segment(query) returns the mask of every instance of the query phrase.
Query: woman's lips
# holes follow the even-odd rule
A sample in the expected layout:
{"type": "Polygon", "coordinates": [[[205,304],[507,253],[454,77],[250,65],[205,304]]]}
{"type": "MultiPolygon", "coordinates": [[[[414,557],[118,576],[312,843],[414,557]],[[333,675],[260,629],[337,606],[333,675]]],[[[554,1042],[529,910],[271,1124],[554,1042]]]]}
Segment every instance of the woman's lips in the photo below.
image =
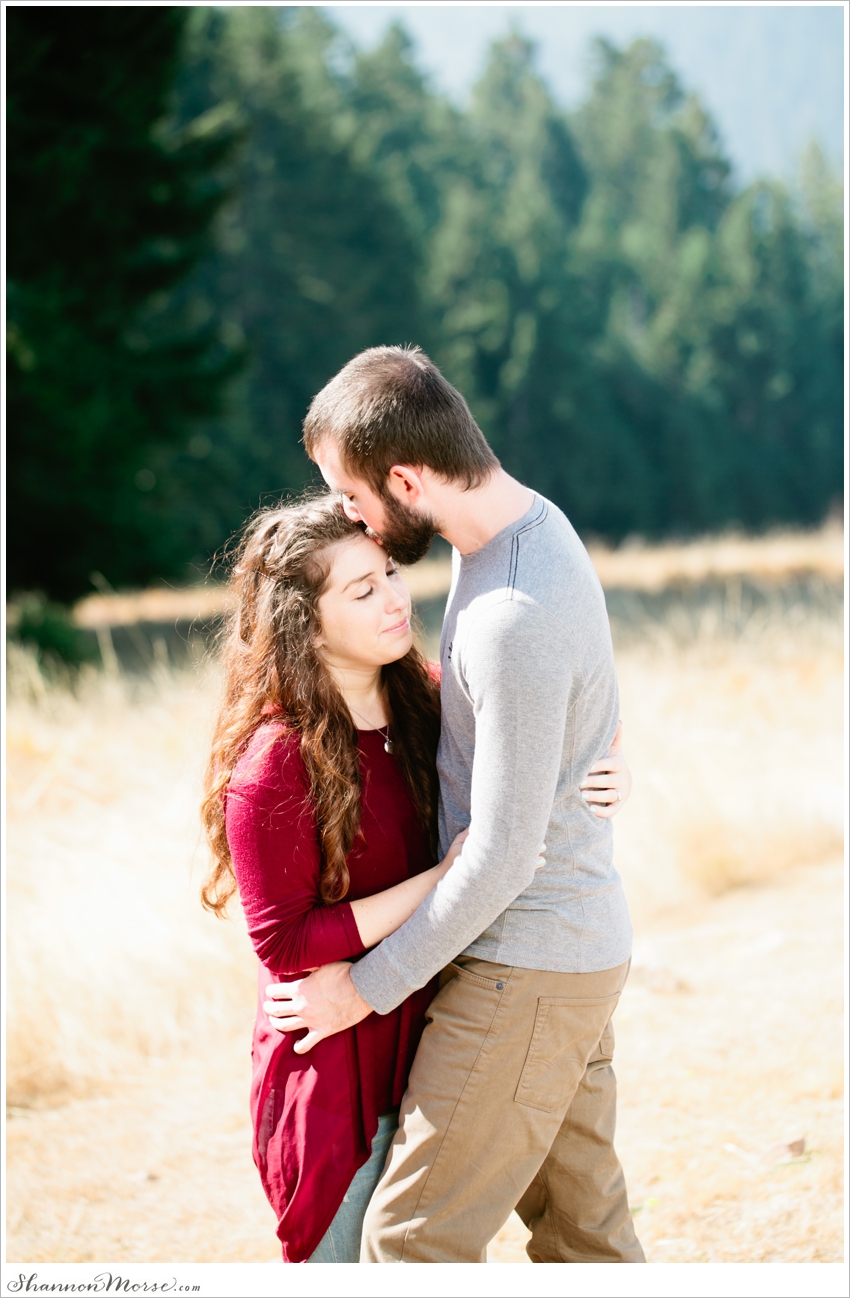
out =
{"type": "Polygon", "coordinates": [[[382,633],[387,634],[399,633],[409,629],[409,617],[405,617],[403,620],[387,629],[382,633]]]}

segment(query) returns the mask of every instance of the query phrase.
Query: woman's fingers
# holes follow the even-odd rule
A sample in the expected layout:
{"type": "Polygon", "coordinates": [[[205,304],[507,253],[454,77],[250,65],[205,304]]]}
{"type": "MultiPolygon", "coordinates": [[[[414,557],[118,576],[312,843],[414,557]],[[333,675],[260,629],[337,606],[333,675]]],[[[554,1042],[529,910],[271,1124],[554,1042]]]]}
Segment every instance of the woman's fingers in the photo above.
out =
{"type": "Polygon", "coordinates": [[[617,773],[625,770],[625,760],[622,754],[600,758],[590,768],[589,774],[598,773],[617,773]]]}
{"type": "Polygon", "coordinates": [[[621,787],[622,781],[621,773],[616,772],[612,773],[606,773],[588,776],[579,787],[582,790],[592,789],[615,788],[621,787]]]}
{"type": "Polygon", "coordinates": [[[632,776],[622,750],[623,727],[620,720],[608,755],[594,762],[587,776],[579,787],[582,798],[589,804],[593,814],[601,818],[609,818],[616,814],[630,794],[632,787],[632,776]]]}
{"type": "Polygon", "coordinates": [[[467,828],[455,836],[446,854],[445,860],[452,865],[461,853],[464,844],[469,835],[469,829],[467,828]]]}

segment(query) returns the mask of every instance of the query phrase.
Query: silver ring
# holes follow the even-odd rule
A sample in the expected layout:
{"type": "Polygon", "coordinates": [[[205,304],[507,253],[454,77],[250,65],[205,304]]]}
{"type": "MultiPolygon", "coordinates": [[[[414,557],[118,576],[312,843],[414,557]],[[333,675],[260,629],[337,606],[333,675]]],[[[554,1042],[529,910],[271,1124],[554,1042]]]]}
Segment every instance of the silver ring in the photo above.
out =
{"type": "Polygon", "coordinates": [[[619,804],[622,800],[622,796],[621,793],[618,789],[617,792],[617,801],[619,804]]]}

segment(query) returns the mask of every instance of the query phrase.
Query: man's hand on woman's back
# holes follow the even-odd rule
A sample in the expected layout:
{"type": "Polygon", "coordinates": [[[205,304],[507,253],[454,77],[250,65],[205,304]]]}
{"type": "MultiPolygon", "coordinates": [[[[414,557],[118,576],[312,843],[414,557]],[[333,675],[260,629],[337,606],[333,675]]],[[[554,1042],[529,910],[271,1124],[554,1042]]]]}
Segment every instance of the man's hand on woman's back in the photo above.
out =
{"type": "Polygon", "coordinates": [[[306,1036],[296,1042],[294,1047],[295,1053],[305,1054],[319,1041],[352,1026],[366,1017],[372,1010],[356,989],[350,977],[350,962],[337,961],[323,966],[306,977],[290,983],[272,984],[265,989],[269,999],[264,1002],[263,1009],[268,1014],[271,1025],[279,1031],[286,1032],[308,1029],[306,1036]]]}

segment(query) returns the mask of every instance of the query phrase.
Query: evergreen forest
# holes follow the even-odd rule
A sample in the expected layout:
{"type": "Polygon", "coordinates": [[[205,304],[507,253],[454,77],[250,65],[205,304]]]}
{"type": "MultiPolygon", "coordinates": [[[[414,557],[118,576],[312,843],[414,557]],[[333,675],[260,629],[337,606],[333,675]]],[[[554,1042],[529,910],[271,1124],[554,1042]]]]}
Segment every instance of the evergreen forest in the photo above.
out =
{"type": "Polygon", "coordinates": [[[354,353],[378,343],[419,343],[461,390],[505,467],[563,507],[583,537],[679,537],[732,527],[818,524],[841,494],[843,478],[843,227],[841,182],[812,143],[791,186],[768,178],[738,186],[706,110],[679,80],[657,44],[596,42],[593,86],[576,112],[559,109],[535,69],[534,49],[517,34],[497,43],[464,111],[431,89],[398,25],[369,53],[351,52],[320,8],[129,6],[8,8],[8,459],[8,578],[11,591],[39,590],[67,602],[90,590],[93,571],[116,587],[197,577],[255,506],[314,479],[299,442],[310,398],[354,353]]]}

